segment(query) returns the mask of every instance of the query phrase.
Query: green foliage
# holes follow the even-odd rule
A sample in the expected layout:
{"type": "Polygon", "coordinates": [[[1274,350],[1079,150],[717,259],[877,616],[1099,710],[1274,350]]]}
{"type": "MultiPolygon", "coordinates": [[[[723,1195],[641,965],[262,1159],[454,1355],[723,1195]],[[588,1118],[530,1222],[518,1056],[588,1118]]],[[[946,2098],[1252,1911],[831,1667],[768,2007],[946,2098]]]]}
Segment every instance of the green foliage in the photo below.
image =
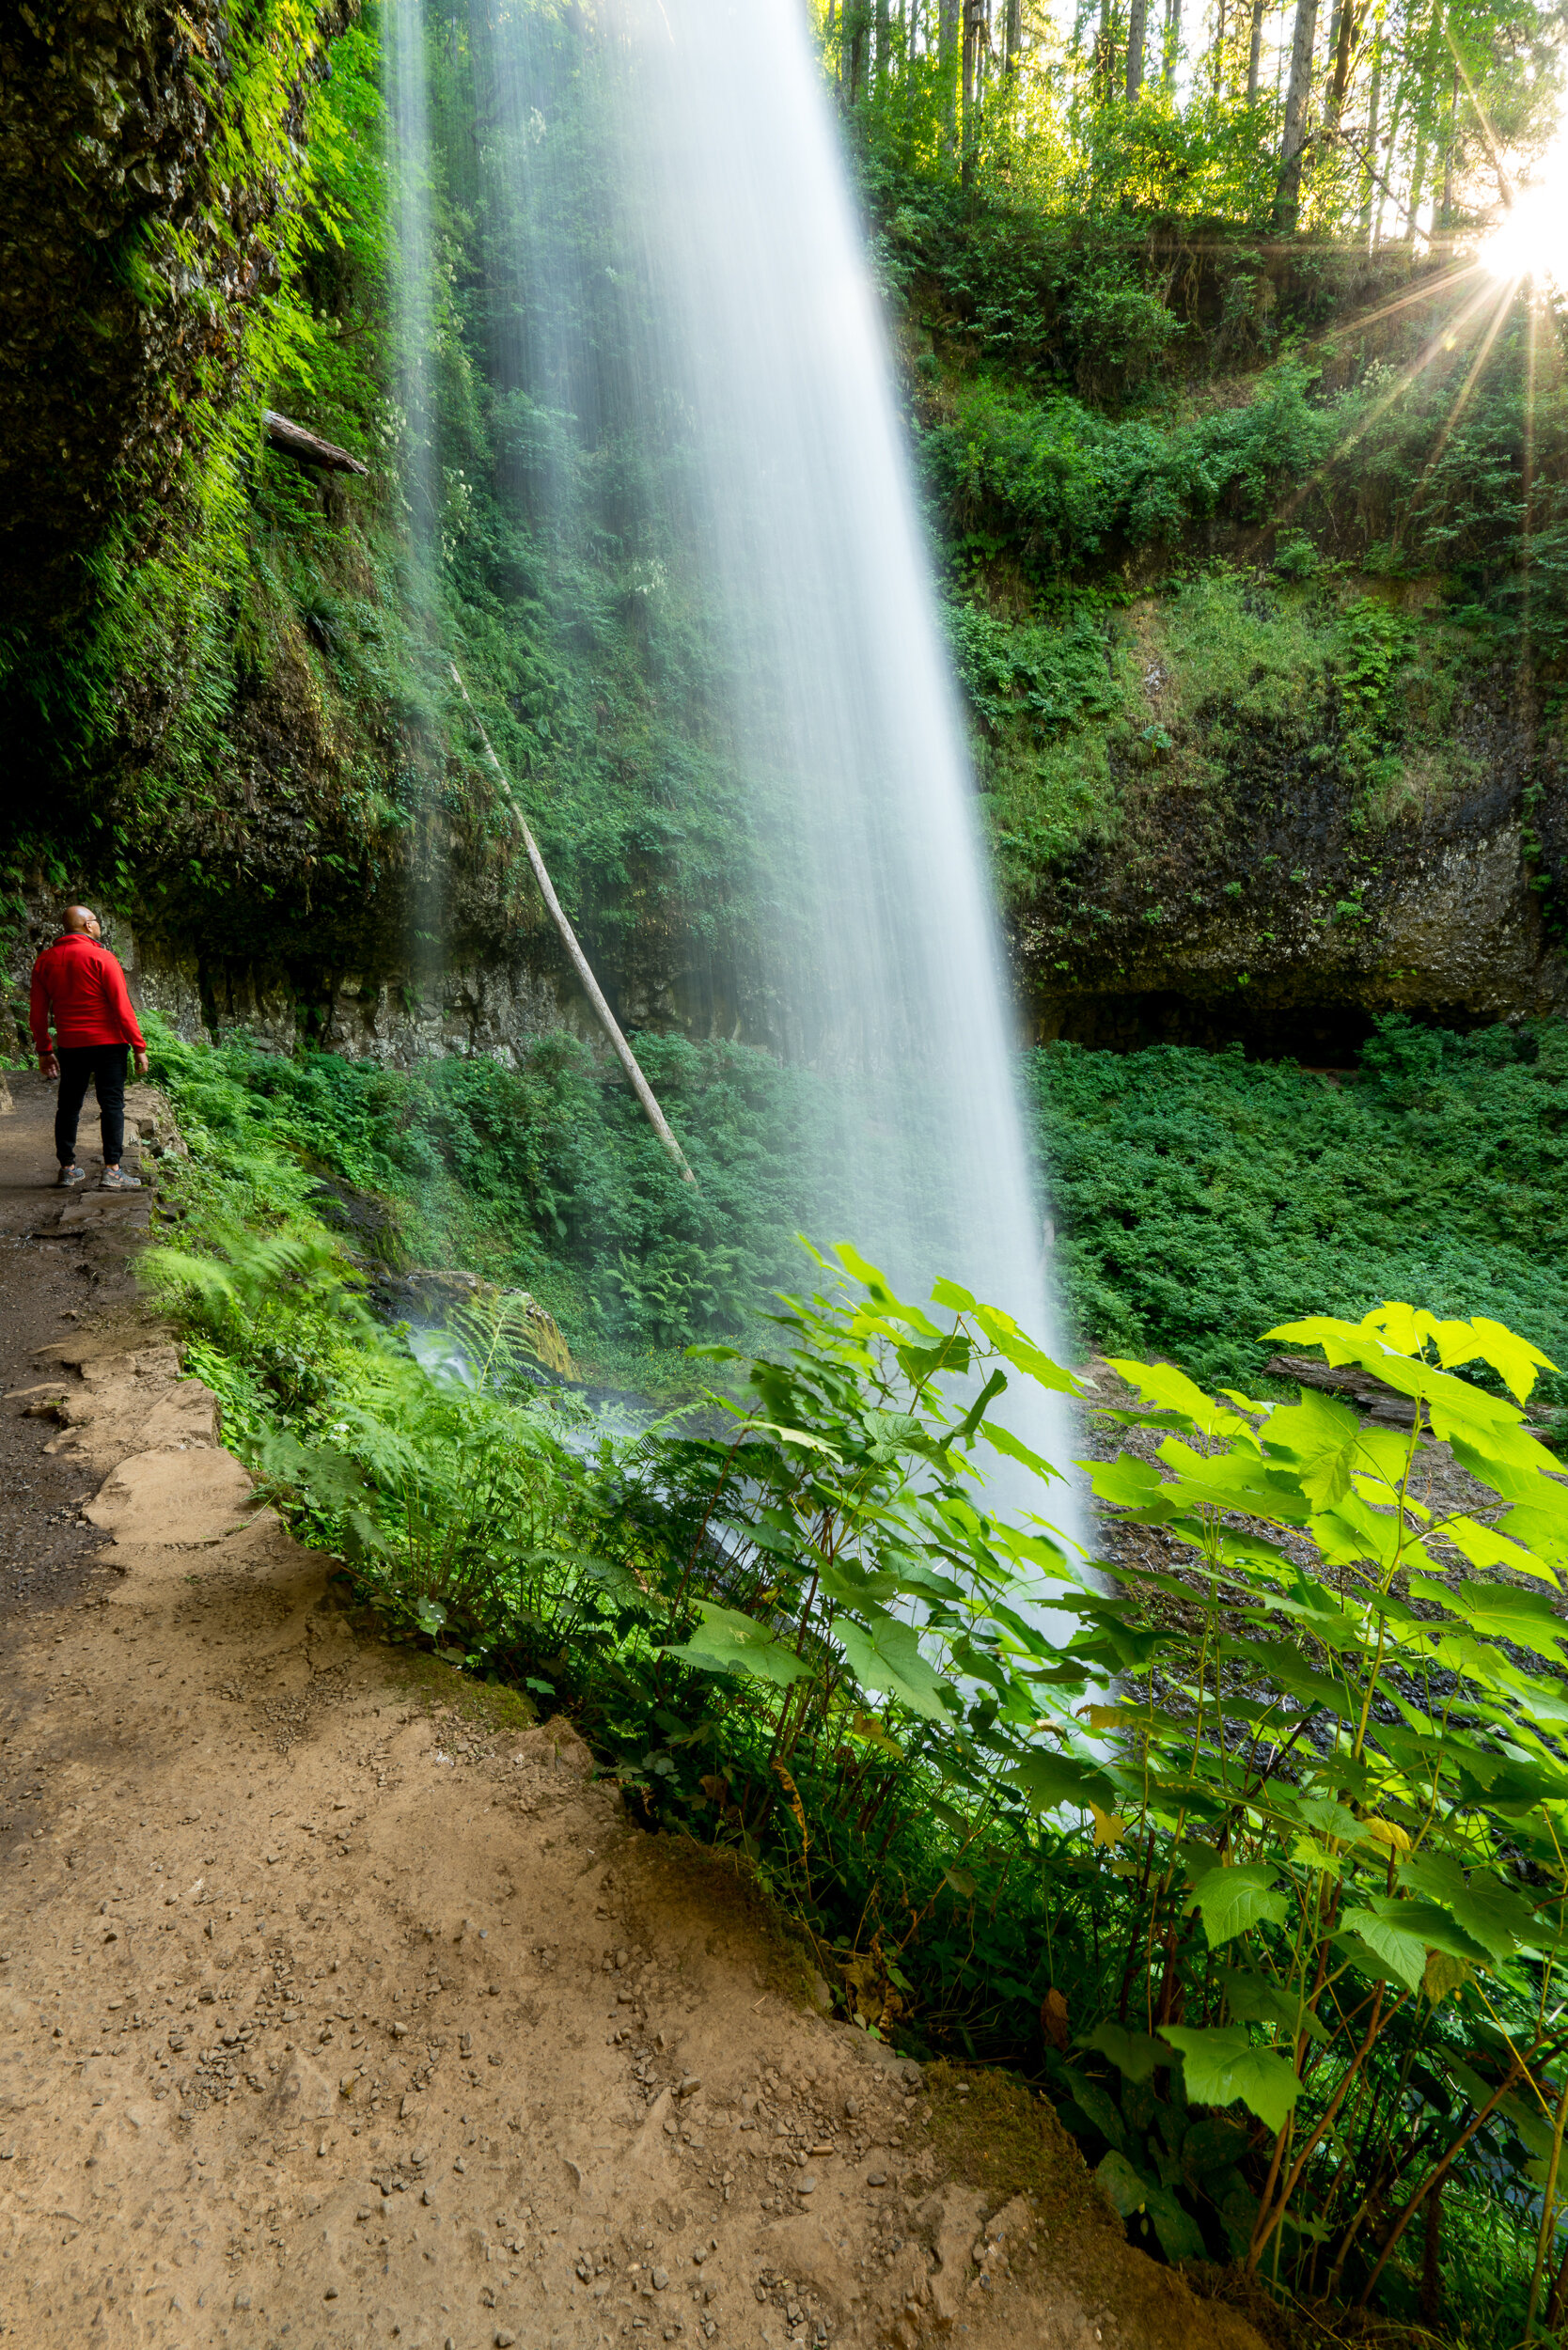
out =
{"type": "Polygon", "coordinates": [[[345,1181],[382,1204],[388,1221],[373,1241],[383,1259],[429,1266],[466,1263],[503,1282],[526,1284],[560,1320],[575,1357],[591,1372],[640,1386],[691,1385],[678,1351],[702,1338],[742,1335],[798,1261],[795,1235],[810,1212],[840,1198],[837,1140],[844,1120],[870,1114],[846,1089],[751,1048],[639,1036],[638,1055],[698,1177],[695,1188],[677,1176],[619,1073],[570,1034],[542,1039],[516,1070],[481,1057],[438,1058],[404,1073],[307,1050],[293,1057],[259,1052],[241,1039],[216,1049],[183,1044],[149,1020],[156,1072],[212,1147],[265,1156],[308,1192],[307,1167],[345,1181]]]}
{"type": "MultiPolygon", "coordinates": [[[[1359,1080],[1332,1085],[1294,1066],[1171,1046],[1120,1057],[1058,1044],[1032,1057],[1039,1142],[1061,1222],[1060,1277],[1081,1336],[1112,1351],[1167,1351],[1206,1383],[1251,1386],[1265,1355],[1244,1335],[1303,1310],[1310,1299],[1354,1319],[1391,1289],[1426,1295],[1442,1313],[1484,1302],[1497,1318],[1535,1330],[1558,1361],[1568,1361],[1568,1289],[1561,1273],[1568,1223],[1568,1049],[1558,1023],[1490,1027],[1463,1038],[1392,1016],[1381,1021],[1363,1056],[1359,1080]]],[[[1549,1410],[1568,1402],[1563,1380],[1552,1373],[1541,1390],[1549,1410]]]]}
{"type": "Polygon", "coordinates": [[[1067,397],[1032,401],[983,380],[960,397],[953,420],[934,423],[922,439],[922,461],[956,537],[960,558],[969,545],[1008,552],[1041,589],[1060,573],[1156,543],[1173,544],[1192,523],[1223,510],[1238,521],[1257,519],[1282,485],[1309,471],[1332,446],[1334,422],[1308,400],[1311,372],[1293,361],[1268,372],[1247,406],[1217,411],[1168,430],[1140,417],[1114,422],[1067,397]]]}
{"type": "MultiPolygon", "coordinates": [[[[648,1813],[740,1848],[794,1907],[847,2013],[914,2046],[1004,2056],[1042,2075],[1132,2226],[1151,2225],[1169,2258],[1241,2257],[1305,2291],[1347,2289],[1399,2308],[1398,2236],[1423,2192],[1466,2147],[1522,2174],[1561,2091],[1551,1981],[1568,1897],[1556,1588],[1568,1545],[1558,1465],[1523,1425],[1542,1353],[1499,1324],[1384,1307],[1361,1324],[1319,1317],[1268,1334],[1372,1369],[1417,1405],[1409,1436],[1372,1427],[1309,1389],[1290,1404],[1209,1397],[1169,1364],[1116,1363],[1144,1408],[1108,1414],[1147,1448],[1092,1466],[1103,1506],[1160,1540],[1094,1580],[1043,1513],[998,1510],[984,1464],[1032,1459],[1000,1413],[1010,1386],[1074,1385],[1008,1318],[946,1282],[918,1308],[846,1246],[822,1292],[783,1305],[779,1343],[744,1368],[748,1402],[710,1399],[726,1427],[572,1432],[550,1398],[520,1399],[501,1324],[468,1332],[467,1360],[428,1370],[369,1321],[320,1230],[274,1187],[269,1237],[241,1238],[212,1220],[251,1177],[201,1129],[176,1192],[194,1247],[151,1261],[202,1335],[192,1350],[281,1504],[349,1560],[394,1635],[565,1700],[648,1813]],[[1493,1497],[1490,1506],[1429,1509],[1426,1440],[1441,1439],[1493,1497]],[[1044,2013],[1073,2019],[1074,2050],[1041,2037],[1044,2013]],[[1397,2217],[1375,2238],[1366,2214],[1379,2196],[1397,2217]]],[[[1492,2287],[1522,2294],[1529,2262],[1516,2224],[1492,2287]]]]}

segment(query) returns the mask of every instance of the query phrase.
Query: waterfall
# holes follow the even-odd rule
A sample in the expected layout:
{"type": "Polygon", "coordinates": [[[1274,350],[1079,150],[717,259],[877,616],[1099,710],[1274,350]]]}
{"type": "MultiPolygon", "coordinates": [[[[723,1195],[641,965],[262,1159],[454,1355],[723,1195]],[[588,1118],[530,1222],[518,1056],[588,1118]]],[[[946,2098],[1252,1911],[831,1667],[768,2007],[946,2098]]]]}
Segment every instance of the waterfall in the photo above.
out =
{"type": "MultiPolygon", "coordinates": [[[[819,1243],[849,1238],[918,1299],[942,1273],[1002,1307],[1055,1352],[1041,1201],[1015,1090],[1013,1018],[957,708],[896,400],[886,330],[802,0],[602,0],[596,14],[476,2],[467,18],[467,136],[447,139],[482,227],[497,467],[535,531],[616,564],[625,607],[664,630],[669,694],[701,709],[754,879],[735,1011],[739,1032],[820,1072],[838,1106],[836,1190],[810,1228],[819,1243]]],[[[1064,1414],[1019,1379],[1007,1402],[1018,1433],[1059,1462],[1072,1449],[1064,1414]]]]}

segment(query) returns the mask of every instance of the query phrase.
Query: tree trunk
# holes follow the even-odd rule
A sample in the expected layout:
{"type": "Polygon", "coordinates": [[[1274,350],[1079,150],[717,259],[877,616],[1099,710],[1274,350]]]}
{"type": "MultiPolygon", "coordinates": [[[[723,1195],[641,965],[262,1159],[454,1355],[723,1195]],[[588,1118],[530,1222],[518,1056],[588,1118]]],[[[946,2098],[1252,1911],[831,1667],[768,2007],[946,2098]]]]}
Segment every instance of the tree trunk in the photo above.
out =
{"type": "Polygon", "coordinates": [[[1460,77],[1457,60],[1452,72],[1445,138],[1444,170],[1439,225],[1445,231],[1451,227],[1455,143],[1457,119],[1457,103],[1460,77]]]}
{"type": "Polygon", "coordinates": [[[1329,47],[1332,63],[1328,96],[1325,107],[1325,123],[1332,129],[1337,129],[1341,117],[1356,53],[1359,45],[1366,20],[1367,0],[1354,6],[1351,0],[1342,0],[1329,47]]]}
{"type": "Polygon", "coordinates": [[[1372,175],[1376,168],[1379,128],[1383,55],[1382,26],[1380,19],[1374,31],[1366,139],[1366,162],[1363,167],[1359,227],[1371,248],[1375,250],[1375,238],[1372,233],[1372,212],[1375,183],[1372,175]]]}
{"type": "Polygon", "coordinates": [[[962,67],[962,180],[965,188],[973,184],[979,137],[980,51],[984,34],[985,0],[964,0],[964,35],[962,67]]]}
{"type": "Polygon", "coordinates": [[[1224,77],[1224,60],[1227,27],[1227,0],[1216,0],[1215,28],[1212,55],[1211,84],[1213,96],[1217,100],[1221,96],[1224,77]]]}
{"type": "Polygon", "coordinates": [[[1166,29],[1163,79],[1167,88],[1173,87],[1176,79],[1181,39],[1182,0],[1167,0],[1166,29]]]}
{"type": "Polygon", "coordinates": [[[1128,44],[1125,78],[1125,94],[1128,102],[1135,102],[1140,94],[1143,80],[1147,25],[1147,0],[1130,0],[1128,44]]]}
{"type": "Polygon", "coordinates": [[[888,77],[891,61],[890,16],[887,0],[875,0],[875,81],[878,86],[885,83],[888,77]]]}
{"type": "Polygon", "coordinates": [[[1294,231],[1299,213],[1302,169],[1310,99],[1318,0],[1297,0],[1292,54],[1291,71],[1285,109],[1279,176],[1277,187],[1274,216],[1277,229],[1294,231]]]}
{"type": "Polygon", "coordinates": [[[1005,46],[1004,67],[1010,74],[1015,70],[1021,58],[1022,41],[1022,0],[1006,0],[1004,35],[1005,46]]]}
{"type": "Polygon", "coordinates": [[[954,155],[956,145],[955,76],[962,0],[939,0],[938,52],[944,145],[949,159],[954,155]]]}
{"type": "Polygon", "coordinates": [[[1423,111],[1418,114],[1418,126],[1404,234],[1404,241],[1413,246],[1416,239],[1419,206],[1424,192],[1428,144],[1425,117],[1423,111]]]}
{"type": "Polygon", "coordinates": [[[1266,0],[1252,0],[1247,97],[1249,107],[1257,102],[1259,94],[1262,39],[1266,0]]]}
{"type": "Polygon", "coordinates": [[[1112,0],[1101,0],[1098,33],[1096,42],[1093,79],[1094,93],[1100,103],[1108,102],[1113,94],[1115,84],[1112,0]]]}

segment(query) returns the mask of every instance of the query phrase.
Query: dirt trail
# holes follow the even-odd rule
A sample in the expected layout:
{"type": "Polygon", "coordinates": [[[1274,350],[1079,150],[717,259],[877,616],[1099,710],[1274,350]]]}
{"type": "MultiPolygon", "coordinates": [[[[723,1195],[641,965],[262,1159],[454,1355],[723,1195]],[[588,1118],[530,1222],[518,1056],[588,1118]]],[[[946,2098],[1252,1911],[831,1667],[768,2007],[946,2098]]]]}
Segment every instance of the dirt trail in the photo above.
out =
{"type": "Polygon", "coordinates": [[[964,2090],[890,2059],[795,1995],[783,1955],[714,1866],[634,1828],[567,1725],[517,1729],[514,1703],[445,1675],[426,1689],[400,1684],[394,1653],[356,1634],[329,1598],[326,1563],[299,1548],[218,1442],[213,1402],[136,1302],[127,1266],[147,1222],[147,1200],[49,1197],[48,1089],[13,1077],[14,1113],[0,1116],[0,1465],[12,1603],[0,1677],[0,2332],[33,2349],[233,2343],[237,2350],[463,2349],[713,2342],[724,2350],[963,2341],[965,2350],[1260,2350],[1249,2327],[1130,2248],[1043,2107],[1029,2201],[1000,2154],[975,2150],[964,2090]]]}

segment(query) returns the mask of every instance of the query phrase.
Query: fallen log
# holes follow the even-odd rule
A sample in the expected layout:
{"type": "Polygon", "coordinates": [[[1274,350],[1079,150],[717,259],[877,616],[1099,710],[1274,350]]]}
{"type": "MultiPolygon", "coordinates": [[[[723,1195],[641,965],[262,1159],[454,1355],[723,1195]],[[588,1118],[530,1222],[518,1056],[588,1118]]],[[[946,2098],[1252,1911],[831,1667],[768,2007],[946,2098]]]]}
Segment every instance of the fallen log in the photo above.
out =
{"type": "MultiPolygon", "coordinates": [[[[1354,1363],[1333,1367],[1313,1357],[1281,1355],[1271,1356],[1262,1367],[1268,1375],[1295,1382],[1299,1386],[1341,1396],[1367,1410],[1371,1424],[1409,1430],[1414,1425],[1415,1401],[1354,1363]]],[[[1542,1436],[1549,1433],[1545,1424],[1526,1418],[1522,1424],[1528,1432],[1542,1436]]]]}
{"type": "Polygon", "coordinates": [[[455,664],[448,670],[478,736],[485,760],[501,789],[506,805],[519,831],[541,895],[587,996],[655,1133],[685,1183],[695,1184],[696,1177],[600,987],[570,921],[560,904],[536,840],[512,794],[511,788],[455,664]]]}
{"type": "Polygon", "coordinates": [[[1330,1366],[1314,1357],[1279,1355],[1269,1357],[1263,1368],[1267,1374],[1322,1391],[1341,1395],[1369,1409],[1372,1419],[1376,1423],[1408,1428],[1414,1423],[1413,1401],[1356,1365],[1330,1366]]]}
{"type": "Polygon", "coordinates": [[[276,412],[263,411],[263,426],[269,445],[304,465],[330,471],[343,472],[368,477],[369,467],[350,453],[276,412]]]}

